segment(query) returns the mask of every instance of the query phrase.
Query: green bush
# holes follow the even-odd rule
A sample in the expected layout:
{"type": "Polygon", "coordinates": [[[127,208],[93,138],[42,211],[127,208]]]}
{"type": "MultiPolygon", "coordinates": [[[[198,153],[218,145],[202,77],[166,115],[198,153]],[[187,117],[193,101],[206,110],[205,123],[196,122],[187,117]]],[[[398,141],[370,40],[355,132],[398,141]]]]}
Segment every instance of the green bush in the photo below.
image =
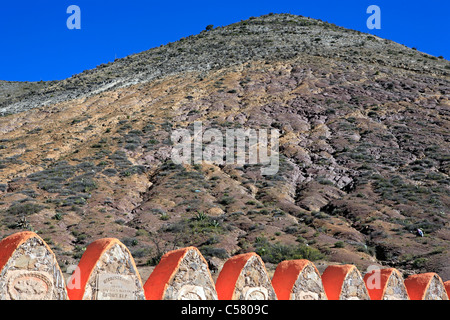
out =
{"type": "Polygon", "coordinates": [[[344,243],[343,241],[339,241],[334,244],[334,248],[342,248],[344,247],[344,243]]]}
{"type": "Polygon", "coordinates": [[[255,247],[255,252],[260,255],[264,262],[267,262],[277,264],[285,260],[303,259],[307,259],[311,261],[317,260],[323,258],[323,254],[318,250],[309,246],[304,244],[294,245],[288,245],[277,242],[278,243],[270,243],[266,238],[262,237],[258,237],[256,240],[254,247],[255,247]]]}
{"type": "Polygon", "coordinates": [[[424,267],[426,263],[429,260],[426,258],[416,258],[413,262],[413,267],[416,268],[420,268],[424,267]]]}
{"type": "Polygon", "coordinates": [[[228,196],[225,196],[220,199],[219,203],[223,205],[228,205],[234,202],[234,199],[232,197],[228,196]]]}
{"type": "Polygon", "coordinates": [[[18,215],[29,215],[40,212],[44,207],[44,206],[34,203],[15,203],[9,207],[7,211],[9,214],[18,215]]]}

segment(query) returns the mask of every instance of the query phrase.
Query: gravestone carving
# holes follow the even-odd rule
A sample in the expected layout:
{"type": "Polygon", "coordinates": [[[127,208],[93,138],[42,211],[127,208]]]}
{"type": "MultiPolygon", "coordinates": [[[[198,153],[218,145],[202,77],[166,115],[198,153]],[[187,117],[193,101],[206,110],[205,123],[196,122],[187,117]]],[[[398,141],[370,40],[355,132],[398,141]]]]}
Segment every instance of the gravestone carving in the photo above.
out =
{"type": "Polygon", "coordinates": [[[107,238],[94,241],[87,248],[80,261],[77,268],[68,281],[67,286],[68,293],[71,300],[144,300],[145,296],[140,276],[135,265],[134,260],[126,246],[116,239],[112,238],[107,238]]]}
{"type": "Polygon", "coordinates": [[[48,246],[38,235],[33,232],[25,231],[14,234],[3,239],[0,243],[0,300],[65,300],[68,298],[63,276],[52,250],[48,246]]]}

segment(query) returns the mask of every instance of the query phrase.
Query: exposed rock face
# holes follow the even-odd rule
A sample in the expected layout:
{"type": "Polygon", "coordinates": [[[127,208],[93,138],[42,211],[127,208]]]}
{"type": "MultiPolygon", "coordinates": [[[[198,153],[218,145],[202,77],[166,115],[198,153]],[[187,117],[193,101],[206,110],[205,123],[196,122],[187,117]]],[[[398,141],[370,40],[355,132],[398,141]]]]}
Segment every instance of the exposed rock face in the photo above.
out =
{"type": "Polygon", "coordinates": [[[0,244],[0,253],[5,264],[0,266],[0,300],[67,300],[67,293],[63,276],[53,253],[50,249],[40,237],[30,232],[23,232],[4,239],[0,244]],[[17,241],[11,239],[16,237],[17,241]],[[11,249],[15,250],[11,254],[11,249]],[[14,246],[19,243],[17,247],[14,246]]]}
{"type": "MultiPolygon", "coordinates": [[[[26,83],[0,81],[0,115],[14,113],[39,106],[52,104],[74,99],[84,98],[110,90],[160,79],[166,75],[195,71],[203,73],[229,66],[239,66],[247,61],[265,59],[271,60],[288,59],[299,54],[308,54],[320,56],[351,59],[360,63],[379,63],[386,66],[422,71],[439,74],[446,73],[442,65],[429,64],[425,61],[415,60],[406,55],[398,55],[397,52],[405,49],[399,44],[321,21],[301,16],[284,14],[282,15],[267,15],[254,19],[237,23],[185,38],[180,41],[156,48],[102,65],[93,70],[88,70],[61,81],[26,83]],[[354,57],[354,48],[359,49],[363,54],[354,57]]],[[[276,95],[283,91],[285,85],[292,85],[292,83],[272,83],[268,89],[270,94],[276,95]]],[[[319,82],[313,86],[304,88],[319,91],[324,85],[319,82]]],[[[411,50],[412,55],[421,56],[411,50]]],[[[296,72],[300,76],[302,72],[296,72]]]]}
{"type": "Polygon", "coordinates": [[[449,232],[449,144],[448,139],[450,95],[449,62],[383,39],[305,17],[289,15],[267,15],[219,28],[107,64],[65,80],[46,83],[0,83],[0,115],[0,158],[0,237],[31,228],[48,240],[62,265],[77,265],[85,246],[104,236],[123,239],[139,265],[157,261],[163,253],[178,247],[197,246],[207,260],[220,259],[219,265],[237,253],[255,251],[271,266],[293,257],[355,264],[361,271],[373,264],[395,267],[409,274],[431,271],[436,272],[445,280],[450,279],[449,232]],[[191,131],[194,121],[201,121],[205,130],[215,128],[224,133],[228,129],[279,129],[280,168],[275,176],[262,176],[260,164],[175,165],[170,156],[175,145],[170,136],[178,128],[191,131]],[[424,230],[425,238],[415,236],[416,227],[424,230]]]}

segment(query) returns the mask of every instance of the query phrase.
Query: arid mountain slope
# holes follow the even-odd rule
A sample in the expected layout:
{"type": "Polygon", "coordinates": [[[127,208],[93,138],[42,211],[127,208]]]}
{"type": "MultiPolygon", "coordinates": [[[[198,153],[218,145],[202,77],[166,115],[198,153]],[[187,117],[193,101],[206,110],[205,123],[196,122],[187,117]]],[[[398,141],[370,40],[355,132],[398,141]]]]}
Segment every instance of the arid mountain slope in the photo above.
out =
{"type": "Polygon", "coordinates": [[[172,44],[128,57],[60,82],[42,83],[2,83],[0,103],[4,116],[0,118],[0,233],[2,237],[22,229],[34,229],[51,245],[63,267],[77,262],[87,244],[98,238],[117,237],[128,246],[140,266],[156,264],[164,250],[194,244],[213,263],[220,263],[230,255],[255,250],[269,264],[292,258],[352,263],[363,269],[372,264],[393,266],[406,272],[435,271],[445,280],[450,279],[449,166],[450,62],[424,54],[395,43],[311,19],[288,15],[267,15],[192,36],[172,44]],[[192,129],[193,121],[202,121],[204,129],[256,128],[280,130],[280,168],[275,176],[261,176],[260,165],[176,165],[171,160],[171,133],[178,128],[192,129]],[[419,238],[414,231],[420,227],[426,235],[419,238]]]}

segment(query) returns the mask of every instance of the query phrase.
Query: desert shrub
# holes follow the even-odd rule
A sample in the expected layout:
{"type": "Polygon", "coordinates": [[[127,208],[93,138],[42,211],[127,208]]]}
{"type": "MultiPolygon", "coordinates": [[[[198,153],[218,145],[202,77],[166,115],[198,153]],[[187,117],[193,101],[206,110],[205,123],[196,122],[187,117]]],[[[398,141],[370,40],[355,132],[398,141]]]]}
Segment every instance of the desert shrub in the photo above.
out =
{"type": "Polygon", "coordinates": [[[111,155],[108,156],[109,159],[113,160],[114,163],[117,168],[119,168],[123,169],[132,166],[132,164],[128,159],[126,153],[123,151],[118,150],[111,155]]]}
{"type": "Polygon", "coordinates": [[[318,177],[317,179],[318,183],[322,184],[323,185],[333,185],[335,184],[331,181],[323,177],[318,177]]]}
{"type": "Polygon", "coordinates": [[[87,235],[85,233],[79,232],[73,229],[72,234],[76,239],[74,241],[75,244],[81,244],[85,243],[86,238],[87,240],[87,235]]]}
{"type": "Polygon", "coordinates": [[[344,248],[345,245],[343,241],[339,241],[335,243],[334,244],[334,248],[344,248]]]}
{"type": "Polygon", "coordinates": [[[73,251],[72,256],[73,258],[78,260],[79,259],[80,259],[85,251],[86,248],[81,246],[76,245],[73,251]]]}
{"type": "Polygon", "coordinates": [[[36,198],[37,197],[37,193],[34,190],[30,189],[25,189],[27,190],[23,190],[19,192],[25,195],[32,198],[36,198]]]}
{"type": "Polygon", "coordinates": [[[102,171],[103,174],[109,177],[117,175],[118,171],[116,169],[112,168],[108,168],[102,171]]]}
{"type": "Polygon", "coordinates": [[[228,205],[234,202],[234,201],[233,197],[228,196],[224,196],[220,199],[219,203],[223,205],[228,205]]]}
{"type": "Polygon", "coordinates": [[[295,245],[288,245],[280,243],[279,242],[274,244],[270,243],[266,238],[262,237],[258,237],[254,245],[256,253],[261,256],[264,262],[267,262],[276,264],[282,261],[286,260],[303,259],[307,259],[311,261],[317,260],[323,258],[323,254],[318,250],[309,246],[303,244],[295,245]]]}
{"type": "Polygon", "coordinates": [[[75,192],[89,192],[97,188],[97,186],[96,182],[89,177],[83,175],[77,177],[71,181],[70,182],[67,187],[71,190],[75,192]]]}
{"type": "Polygon", "coordinates": [[[206,214],[203,212],[197,212],[194,217],[193,219],[197,221],[202,221],[208,218],[206,214]]]}
{"type": "Polygon", "coordinates": [[[49,192],[58,192],[59,189],[61,189],[61,184],[69,179],[73,176],[75,171],[73,166],[69,165],[66,161],[61,161],[55,165],[50,168],[31,174],[27,177],[34,182],[38,182],[38,188],[42,189],[49,192]]]}
{"type": "Polygon", "coordinates": [[[135,258],[142,258],[147,256],[151,254],[152,250],[152,248],[145,247],[143,248],[131,248],[130,251],[131,255],[135,258]]]}
{"type": "Polygon", "coordinates": [[[10,206],[7,210],[7,213],[14,215],[28,215],[40,212],[41,210],[45,208],[44,206],[34,203],[26,202],[28,203],[15,203],[10,206]]]}
{"type": "Polygon", "coordinates": [[[121,175],[124,176],[130,176],[134,174],[141,174],[145,173],[146,170],[144,166],[140,165],[134,165],[136,166],[132,166],[121,172],[121,175]]]}
{"type": "Polygon", "coordinates": [[[134,238],[124,238],[122,239],[121,240],[121,241],[125,246],[130,247],[138,245],[139,243],[138,239],[134,238]]]}
{"type": "Polygon", "coordinates": [[[424,267],[428,260],[427,258],[420,257],[415,259],[414,260],[412,264],[414,268],[420,268],[424,267]]]}
{"type": "Polygon", "coordinates": [[[81,206],[85,204],[86,204],[86,196],[82,196],[76,195],[78,196],[70,196],[63,200],[62,201],[60,204],[61,206],[68,207],[72,207],[81,206]]]}
{"type": "Polygon", "coordinates": [[[203,256],[208,257],[216,257],[221,259],[225,259],[229,258],[229,256],[226,250],[222,248],[217,248],[207,245],[200,247],[199,249],[203,256]]]}

